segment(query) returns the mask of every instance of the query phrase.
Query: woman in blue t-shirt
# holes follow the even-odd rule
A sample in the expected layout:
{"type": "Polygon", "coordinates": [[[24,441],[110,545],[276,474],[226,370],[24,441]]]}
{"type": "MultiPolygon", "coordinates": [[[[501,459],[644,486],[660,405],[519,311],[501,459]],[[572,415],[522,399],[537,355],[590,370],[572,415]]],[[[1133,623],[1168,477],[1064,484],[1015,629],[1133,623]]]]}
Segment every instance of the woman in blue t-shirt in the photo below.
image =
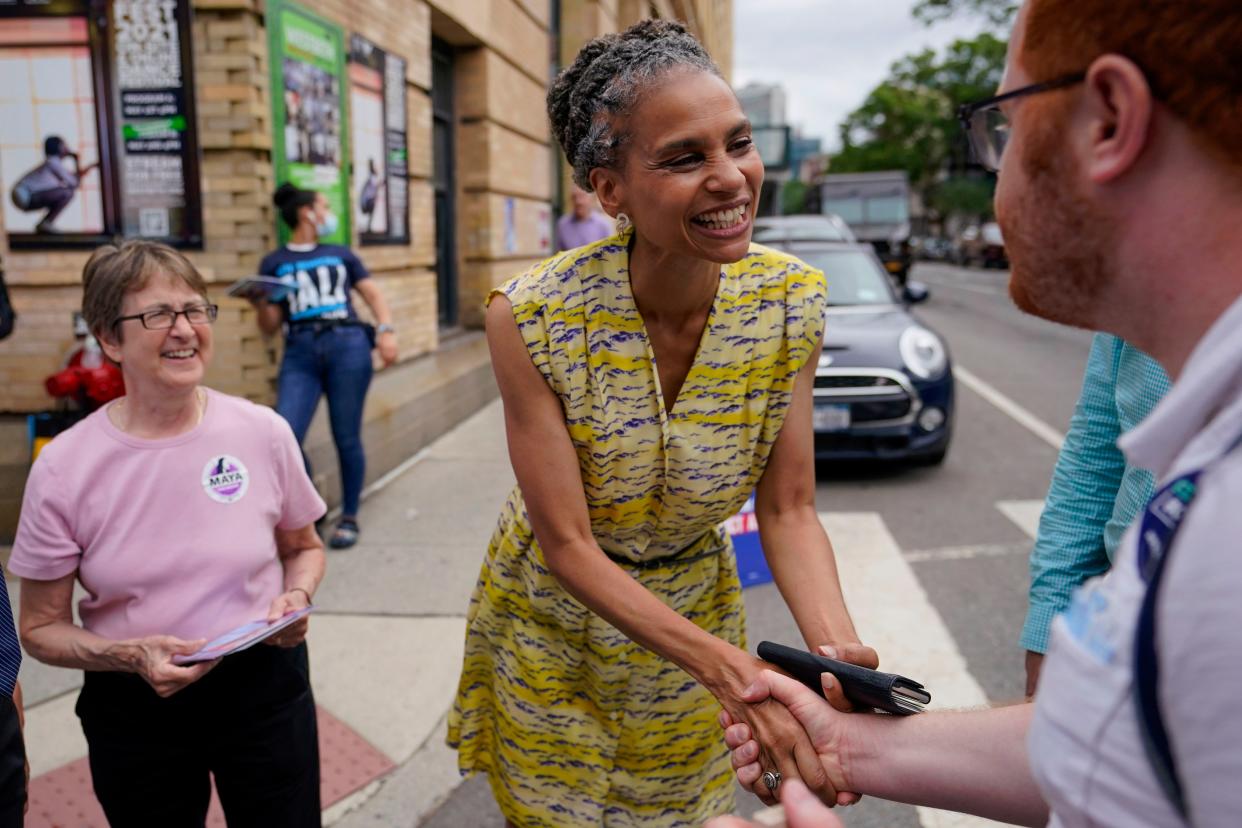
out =
{"type": "Polygon", "coordinates": [[[292,233],[288,244],[264,257],[259,269],[262,275],[282,277],[290,286],[254,301],[261,330],[268,335],[283,327],[287,338],[278,381],[277,410],[290,424],[300,444],[303,440],[321,395],[327,395],[330,424],[340,463],[343,513],[328,543],[337,550],[355,545],[359,534],[358,509],[366,465],[361,436],[363,405],[372,374],[371,348],[376,348],[385,366],[391,365],[399,355],[390,313],[384,297],[357,256],[346,246],[320,244],[318,239],[336,231],[336,221],[323,194],[285,183],[274,193],[273,201],[292,233]],[[368,305],[378,325],[373,328],[358,319],[351,300],[351,289],[357,291],[368,305]]]}

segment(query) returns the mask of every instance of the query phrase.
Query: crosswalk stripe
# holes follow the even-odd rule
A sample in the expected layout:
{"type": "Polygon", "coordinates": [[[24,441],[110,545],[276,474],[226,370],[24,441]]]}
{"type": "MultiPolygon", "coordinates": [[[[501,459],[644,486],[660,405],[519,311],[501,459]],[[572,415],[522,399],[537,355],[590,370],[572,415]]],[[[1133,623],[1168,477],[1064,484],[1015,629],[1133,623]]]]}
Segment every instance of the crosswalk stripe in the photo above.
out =
{"type": "MultiPolygon", "coordinates": [[[[987,696],[971,674],[944,621],[933,605],[878,513],[820,513],[820,519],[833,542],[840,578],[854,623],[863,641],[877,650],[886,668],[923,682],[933,696],[933,709],[981,707],[987,705],[987,696]]],[[[966,815],[920,807],[917,812],[924,828],[977,828],[1000,824],[966,815]]]]}
{"type": "Polygon", "coordinates": [[[1030,547],[1029,543],[1025,541],[1021,543],[986,544],[915,550],[903,553],[904,560],[908,563],[922,563],[934,561],[965,560],[980,558],[1002,557],[1019,554],[1024,555],[1029,553],[1030,547]]]}
{"type": "Polygon", "coordinates": [[[1012,501],[998,501],[995,506],[1033,540],[1037,535],[1040,518],[1042,514],[1044,502],[1040,500],[1016,500],[1012,501]]]}

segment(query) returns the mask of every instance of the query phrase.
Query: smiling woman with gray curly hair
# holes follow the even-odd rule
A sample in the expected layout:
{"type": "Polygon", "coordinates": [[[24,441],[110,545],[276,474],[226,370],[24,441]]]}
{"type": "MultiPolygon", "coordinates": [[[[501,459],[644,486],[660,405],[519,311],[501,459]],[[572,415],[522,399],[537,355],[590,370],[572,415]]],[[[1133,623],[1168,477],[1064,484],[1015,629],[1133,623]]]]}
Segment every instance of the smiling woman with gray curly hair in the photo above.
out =
{"type": "Polygon", "coordinates": [[[493,291],[487,313],[488,339],[505,410],[510,456],[519,483],[503,510],[470,605],[463,671],[447,734],[463,772],[486,772],[499,805],[512,826],[693,826],[733,808],[732,772],[715,719],[721,708],[755,728],[773,779],[803,777],[822,795],[833,795],[800,727],[780,704],[746,706],[740,695],[763,665],[744,650],[744,616],[736,561],[721,523],[739,510],[753,490],[768,561],[809,646],[834,645],[845,658],[874,666],[875,652],[859,643],[838,585],[832,550],[815,511],[811,417],[812,383],[824,326],[824,275],[791,257],[750,244],[752,217],[764,172],[738,101],[701,45],[679,23],[648,21],[588,43],[548,94],[549,120],[581,186],[596,193],[605,212],[622,220],[619,234],[548,259],[493,291]]]}

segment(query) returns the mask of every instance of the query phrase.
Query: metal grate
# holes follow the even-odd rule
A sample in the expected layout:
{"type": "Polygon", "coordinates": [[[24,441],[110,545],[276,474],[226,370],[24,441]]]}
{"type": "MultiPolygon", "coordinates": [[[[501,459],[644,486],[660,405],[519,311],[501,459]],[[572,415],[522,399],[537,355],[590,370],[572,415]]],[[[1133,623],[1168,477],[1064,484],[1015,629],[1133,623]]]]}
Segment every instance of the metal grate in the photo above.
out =
{"type": "Polygon", "coordinates": [[[855,402],[851,404],[851,415],[853,423],[862,423],[900,419],[910,412],[911,404],[908,398],[904,398],[888,401],[855,402]]]}

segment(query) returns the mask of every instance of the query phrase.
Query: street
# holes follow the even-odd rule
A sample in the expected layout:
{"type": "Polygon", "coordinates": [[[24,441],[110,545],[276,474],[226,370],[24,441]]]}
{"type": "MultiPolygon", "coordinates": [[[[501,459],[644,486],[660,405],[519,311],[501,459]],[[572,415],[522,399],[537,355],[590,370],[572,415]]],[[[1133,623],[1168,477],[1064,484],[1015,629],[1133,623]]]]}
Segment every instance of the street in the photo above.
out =
{"type": "MultiPolygon", "coordinates": [[[[1090,335],[1023,316],[1009,303],[1005,273],[920,263],[911,275],[931,287],[931,297],[916,313],[948,340],[958,378],[956,431],[945,464],[932,468],[819,465],[818,507],[836,550],[848,601],[862,639],[878,650],[882,667],[926,684],[938,709],[1016,701],[1023,690],[1022,658],[1017,642],[1026,602],[1026,558],[1056,453],[1054,445],[1065,431],[1077,393],[1090,335]]],[[[483,777],[460,780],[454,753],[444,746],[444,717],[456,687],[467,603],[498,508],[512,482],[498,403],[493,403],[371,487],[362,508],[363,539],[355,550],[332,554],[311,627],[312,681],[319,706],[326,824],[350,828],[421,825],[430,828],[500,828],[503,824],[483,777]]],[[[27,736],[34,780],[30,825],[103,825],[85,774],[85,746],[73,708],[82,673],[49,667],[27,657],[21,669],[28,711],[27,736]]],[[[978,820],[869,799],[841,813],[850,827],[980,826],[978,820]]],[[[750,648],[764,640],[797,645],[799,635],[774,584],[746,589],[750,648]]],[[[762,807],[750,793],[739,793],[739,812],[751,815],[762,807]]],[[[8,583],[15,604],[21,591],[15,579],[8,583]]]]}

